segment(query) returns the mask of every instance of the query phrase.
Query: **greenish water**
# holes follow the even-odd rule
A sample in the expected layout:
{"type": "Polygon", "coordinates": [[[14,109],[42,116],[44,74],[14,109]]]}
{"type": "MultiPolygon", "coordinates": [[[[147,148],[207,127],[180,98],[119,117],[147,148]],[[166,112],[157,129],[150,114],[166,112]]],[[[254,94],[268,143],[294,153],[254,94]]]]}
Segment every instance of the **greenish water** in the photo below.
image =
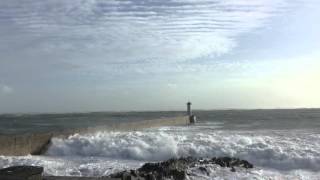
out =
{"type": "MultiPolygon", "coordinates": [[[[59,130],[75,128],[94,127],[111,123],[140,121],[141,120],[150,120],[160,118],[179,116],[186,115],[186,112],[180,111],[159,111],[157,112],[105,112],[83,113],[55,114],[31,114],[33,115],[20,114],[0,115],[0,134],[16,134],[23,133],[44,132],[54,130],[59,130]]],[[[194,113],[198,118],[199,123],[204,125],[207,123],[216,123],[218,129],[231,130],[269,129],[320,129],[320,109],[275,109],[273,110],[224,110],[202,111],[194,111],[194,113]]]]}
{"type": "Polygon", "coordinates": [[[0,115],[0,134],[19,134],[23,133],[46,132],[56,130],[73,129],[77,128],[94,127],[102,125],[106,125],[112,123],[130,122],[134,121],[149,120],[176,116],[185,115],[185,112],[96,112],[92,113],[80,113],[58,114],[18,114],[0,115]]]}

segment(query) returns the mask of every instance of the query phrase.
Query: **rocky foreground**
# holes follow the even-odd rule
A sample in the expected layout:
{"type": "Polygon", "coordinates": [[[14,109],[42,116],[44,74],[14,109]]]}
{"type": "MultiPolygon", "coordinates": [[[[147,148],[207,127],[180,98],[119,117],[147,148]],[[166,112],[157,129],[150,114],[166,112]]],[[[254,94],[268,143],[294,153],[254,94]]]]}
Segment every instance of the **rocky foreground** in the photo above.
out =
{"type": "Polygon", "coordinates": [[[230,168],[230,171],[234,172],[238,168],[253,168],[252,164],[245,160],[241,160],[237,158],[224,157],[208,159],[197,158],[187,157],[188,158],[171,159],[162,162],[156,163],[147,163],[138,169],[134,170],[124,171],[113,174],[106,177],[72,177],[50,176],[42,177],[43,167],[31,166],[17,166],[9,167],[4,169],[0,169],[0,180],[163,180],[167,179],[180,180],[185,180],[189,174],[188,169],[191,168],[195,168],[200,171],[209,175],[209,171],[207,168],[211,165],[217,165],[223,167],[230,168]]]}
{"type": "Polygon", "coordinates": [[[136,170],[124,171],[110,175],[111,178],[118,178],[124,180],[131,180],[135,179],[148,180],[161,180],[168,179],[181,180],[185,180],[188,174],[187,169],[190,168],[199,168],[199,170],[203,172],[208,173],[208,171],[205,166],[201,165],[206,165],[215,164],[224,167],[230,168],[230,171],[234,172],[236,171],[236,167],[248,169],[249,168],[253,168],[252,164],[245,160],[241,160],[237,158],[224,157],[208,159],[197,158],[187,157],[188,158],[171,159],[162,162],[156,163],[147,163],[143,165],[143,166],[136,170]]]}

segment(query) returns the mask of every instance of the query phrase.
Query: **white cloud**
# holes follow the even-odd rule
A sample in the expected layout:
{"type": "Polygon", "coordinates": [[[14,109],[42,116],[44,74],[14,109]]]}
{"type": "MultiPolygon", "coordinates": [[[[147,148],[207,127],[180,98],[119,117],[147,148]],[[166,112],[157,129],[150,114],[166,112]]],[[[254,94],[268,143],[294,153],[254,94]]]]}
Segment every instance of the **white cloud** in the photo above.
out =
{"type": "MultiPolygon", "coordinates": [[[[61,0],[50,0],[46,1],[38,0],[29,1],[3,0],[0,5],[0,17],[10,17],[16,25],[25,32],[33,46],[28,46],[30,51],[40,52],[67,53],[72,52],[78,54],[82,53],[101,57],[102,61],[91,63],[91,65],[99,65],[99,63],[111,63],[154,62],[158,63],[179,62],[206,56],[217,56],[230,52],[237,44],[237,36],[242,33],[249,32],[256,28],[264,26],[270,18],[279,12],[285,4],[285,0],[257,0],[253,1],[241,0],[190,0],[186,1],[174,0],[169,1],[155,0],[145,0],[141,1],[131,0],[110,0],[106,1],[98,0],[90,0],[86,1],[78,0],[69,1],[61,0]]],[[[90,63],[78,61],[77,64],[90,63]]]]}
{"type": "Polygon", "coordinates": [[[11,94],[13,92],[13,88],[9,86],[4,84],[0,84],[0,92],[4,94],[11,94]]]}

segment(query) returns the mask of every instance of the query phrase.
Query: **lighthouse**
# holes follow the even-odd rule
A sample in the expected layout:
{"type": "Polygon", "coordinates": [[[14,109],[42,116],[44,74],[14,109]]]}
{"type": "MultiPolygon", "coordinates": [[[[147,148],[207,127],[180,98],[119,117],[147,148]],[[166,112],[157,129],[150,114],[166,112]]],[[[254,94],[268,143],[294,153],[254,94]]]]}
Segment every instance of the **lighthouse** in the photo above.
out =
{"type": "Polygon", "coordinates": [[[189,116],[189,120],[190,124],[195,124],[196,122],[196,116],[192,114],[191,105],[193,104],[191,102],[187,102],[187,115],[189,116]]]}
{"type": "Polygon", "coordinates": [[[191,107],[192,103],[190,102],[188,102],[187,105],[187,115],[190,116],[192,115],[191,107]]]}

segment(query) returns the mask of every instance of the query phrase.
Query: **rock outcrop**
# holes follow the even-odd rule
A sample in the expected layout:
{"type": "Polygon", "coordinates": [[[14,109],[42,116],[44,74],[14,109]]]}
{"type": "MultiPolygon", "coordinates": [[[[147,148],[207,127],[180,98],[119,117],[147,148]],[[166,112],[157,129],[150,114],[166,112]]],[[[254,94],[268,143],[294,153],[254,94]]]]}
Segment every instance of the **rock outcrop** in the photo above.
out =
{"type": "Polygon", "coordinates": [[[205,173],[210,174],[207,165],[217,165],[222,167],[229,168],[231,172],[236,171],[235,167],[248,169],[249,168],[253,168],[252,164],[245,160],[241,160],[237,158],[225,157],[206,159],[199,158],[187,157],[188,158],[171,159],[162,162],[154,163],[146,163],[141,167],[135,170],[124,171],[113,174],[107,177],[52,177],[42,177],[43,169],[42,167],[32,166],[15,166],[3,169],[0,169],[0,180],[40,180],[59,179],[63,180],[88,179],[94,179],[119,180],[163,180],[167,179],[180,180],[186,180],[188,175],[188,168],[196,168],[200,171],[205,173]]]}
{"type": "Polygon", "coordinates": [[[202,165],[214,164],[218,165],[222,167],[230,168],[231,171],[234,172],[236,171],[235,167],[239,167],[248,169],[249,168],[253,168],[252,164],[245,160],[241,160],[237,158],[225,157],[221,157],[217,158],[215,157],[211,159],[201,159],[197,158],[187,157],[188,158],[171,159],[162,162],[156,163],[147,163],[143,165],[143,166],[136,170],[124,171],[110,175],[111,178],[118,178],[124,180],[135,180],[133,179],[140,180],[138,179],[145,180],[161,180],[168,179],[181,180],[185,180],[187,176],[187,169],[191,167],[198,167],[200,171],[207,172],[209,171],[203,166],[197,166],[202,165]]]}
{"type": "Polygon", "coordinates": [[[42,179],[43,167],[33,166],[14,166],[3,169],[0,169],[0,179],[3,180],[40,180],[42,179]]]}

